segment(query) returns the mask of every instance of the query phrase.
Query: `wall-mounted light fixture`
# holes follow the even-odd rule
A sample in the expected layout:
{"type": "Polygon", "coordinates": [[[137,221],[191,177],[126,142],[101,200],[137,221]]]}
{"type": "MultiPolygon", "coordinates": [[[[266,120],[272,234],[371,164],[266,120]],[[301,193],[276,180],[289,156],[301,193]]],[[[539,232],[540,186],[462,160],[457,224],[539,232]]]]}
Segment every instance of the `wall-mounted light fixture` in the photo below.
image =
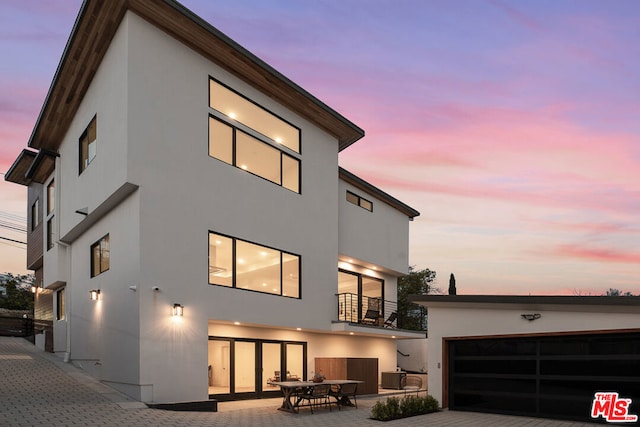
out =
{"type": "Polygon", "coordinates": [[[95,301],[99,299],[100,291],[100,289],[95,289],[97,290],[91,290],[89,291],[90,295],[90,300],[95,301]]]}
{"type": "Polygon", "coordinates": [[[183,316],[184,310],[184,306],[180,305],[182,304],[175,303],[173,306],[173,316],[183,316]]]}
{"type": "Polygon", "coordinates": [[[530,314],[521,314],[521,317],[529,321],[533,321],[537,319],[541,318],[541,314],[537,313],[532,313],[530,314]]]}
{"type": "Polygon", "coordinates": [[[34,285],[35,286],[31,286],[31,292],[35,294],[36,293],[37,293],[38,288],[34,285]]]}

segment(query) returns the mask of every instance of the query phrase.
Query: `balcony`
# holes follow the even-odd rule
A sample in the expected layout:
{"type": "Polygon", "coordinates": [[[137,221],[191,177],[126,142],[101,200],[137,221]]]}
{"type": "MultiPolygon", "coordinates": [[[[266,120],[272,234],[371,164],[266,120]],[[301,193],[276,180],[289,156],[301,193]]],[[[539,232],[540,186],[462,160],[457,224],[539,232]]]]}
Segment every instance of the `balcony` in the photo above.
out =
{"type": "Polygon", "coordinates": [[[363,296],[351,293],[343,293],[337,294],[338,300],[338,321],[351,323],[361,325],[394,328],[398,328],[397,313],[397,303],[394,301],[383,300],[379,298],[363,296]]]}

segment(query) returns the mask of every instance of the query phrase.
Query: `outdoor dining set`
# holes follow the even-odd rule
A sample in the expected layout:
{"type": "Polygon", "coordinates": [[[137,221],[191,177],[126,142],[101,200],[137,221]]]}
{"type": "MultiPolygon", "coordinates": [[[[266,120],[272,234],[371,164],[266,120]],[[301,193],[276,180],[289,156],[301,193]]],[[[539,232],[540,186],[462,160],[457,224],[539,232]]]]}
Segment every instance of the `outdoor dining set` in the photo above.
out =
{"type": "Polygon", "coordinates": [[[275,386],[279,386],[283,393],[283,402],[279,410],[296,413],[300,407],[310,407],[312,414],[314,409],[320,406],[328,406],[331,411],[331,405],[335,404],[340,409],[345,406],[355,406],[357,409],[357,401],[356,396],[358,384],[363,383],[363,381],[351,380],[325,380],[321,382],[307,381],[270,381],[269,384],[275,386]]]}

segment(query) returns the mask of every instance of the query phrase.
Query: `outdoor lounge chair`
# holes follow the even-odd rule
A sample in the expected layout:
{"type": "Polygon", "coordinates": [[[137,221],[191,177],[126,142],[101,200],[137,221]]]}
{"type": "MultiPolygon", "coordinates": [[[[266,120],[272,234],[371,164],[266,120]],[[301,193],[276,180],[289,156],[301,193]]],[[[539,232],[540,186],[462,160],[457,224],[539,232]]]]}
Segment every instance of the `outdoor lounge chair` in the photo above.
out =
{"type": "Polygon", "coordinates": [[[394,328],[396,327],[393,323],[397,318],[397,312],[392,312],[387,319],[387,320],[384,321],[384,327],[394,328]]]}
{"type": "Polygon", "coordinates": [[[371,308],[366,311],[365,315],[362,320],[363,325],[364,324],[377,325],[379,320],[379,311],[371,308]]]}

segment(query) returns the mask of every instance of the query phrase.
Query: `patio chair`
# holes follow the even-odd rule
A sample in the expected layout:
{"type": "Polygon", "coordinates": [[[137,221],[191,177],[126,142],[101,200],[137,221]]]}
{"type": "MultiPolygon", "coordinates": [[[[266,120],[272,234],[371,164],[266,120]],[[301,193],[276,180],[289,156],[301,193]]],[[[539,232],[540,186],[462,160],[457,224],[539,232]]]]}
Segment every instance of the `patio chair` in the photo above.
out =
{"type": "Polygon", "coordinates": [[[362,322],[363,324],[378,325],[379,311],[374,309],[367,309],[367,310],[364,317],[363,317],[362,322]]]}
{"type": "Polygon", "coordinates": [[[358,383],[348,383],[346,384],[342,384],[336,391],[332,391],[331,395],[336,398],[338,408],[341,410],[341,406],[346,406],[353,398],[353,403],[357,409],[357,401],[356,396],[358,383]]]}
{"type": "Polygon", "coordinates": [[[393,323],[397,318],[397,312],[392,312],[387,319],[387,320],[384,321],[384,327],[394,328],[396,327],[393,323]]]}
{"type": "Polygon", "coordinates": [[[405,391],[405,396],[409,392],[416,392],[417,396],[422,387],[422,380],[420,377],[412,375],[406,375],[402,377],[401,384],[402,389],[405,391]]]}
{"type": "Polygon", "coordinates": [[[312,415],[314,406],[317,407],[321,404],[328,405],[331,412],[331,405],[329,399],[329,395],[331,387],[329,384],[319,384],[309,388],[305,391],[298,395],[298,401],[307,400],[311,409],[312,415]]]}

